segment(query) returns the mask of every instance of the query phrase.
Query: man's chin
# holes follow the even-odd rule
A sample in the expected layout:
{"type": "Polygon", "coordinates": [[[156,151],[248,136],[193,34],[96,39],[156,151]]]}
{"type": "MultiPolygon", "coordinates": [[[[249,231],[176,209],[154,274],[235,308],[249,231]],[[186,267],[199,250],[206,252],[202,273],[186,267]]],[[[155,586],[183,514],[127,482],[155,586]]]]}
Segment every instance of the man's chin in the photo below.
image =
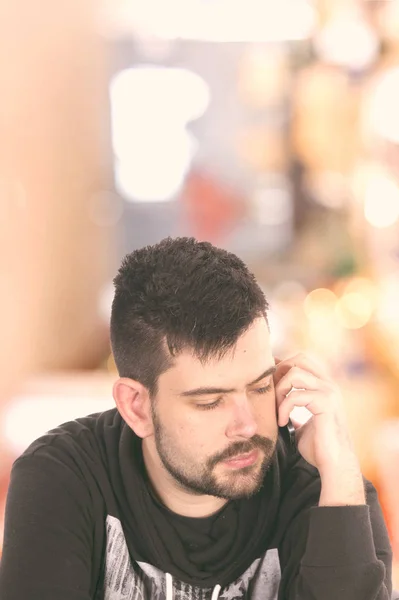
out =
{"type": "Polygon", "coordinates": [[[262,482],[256,485],[246,486],[237,486],[226,489],[217,496],[230,501],[248,499],[252,497],[258,493],[262,487],[262,482]]]}
{"type": "Polygon", "coordinates": [[[263,484],[264,476],[264,472],[262,468],[254,466],[250,467],[245,467],[227,475],[220,479],[218,487],[220,491],[219,497],[229,500],[237,500],[245,498],[249,498],[259,492],[263,484]]]}

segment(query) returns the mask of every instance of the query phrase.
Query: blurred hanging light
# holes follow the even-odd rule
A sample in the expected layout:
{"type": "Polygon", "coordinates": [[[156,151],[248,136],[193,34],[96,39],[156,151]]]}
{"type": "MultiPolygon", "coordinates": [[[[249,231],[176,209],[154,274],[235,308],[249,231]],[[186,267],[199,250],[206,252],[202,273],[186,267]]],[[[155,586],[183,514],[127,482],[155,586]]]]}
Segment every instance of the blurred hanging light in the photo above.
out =
{"type": "Polygon", "coordinates": [[[309,39],[315,26],[315,8],[306,0],[242,0],[214,0],[212,2],[201,0],[154,0],[128,0],[117,8],[110,3],[103,18],[108,22],[108,27],[114,30],[120,28],[124,33],[128,30],[169,39],[192,39],[213,42],[259,42],[309,39]]]}
{"type": "Polygon", "coordinates": [[[304,302],[304,310],[307,317],[313,321],[329,321],[334,317],[334,313],[338,300],[338,299],[334,292],[326,288],[319,288],[310,292],[307,296],[304,302]]]}
{"type": "Polygon", "coordinates": [[[342,326],[348,329],[358,329],[364,327],[371,319],[373,312],[373,307],[369,298],[358,292],[352,292],[343,295],[339,300],[336,307],[336,312],[338,320],[342,326]]]}
{"type": "Polygon", "coordinates": [[[362,71],[372,65],[378,57],[379,47],[379,40],[373,29],[367,24],[360,11],[351,7],[338,10],[336,13],[314,39],[314,44],[316,51],[322,60],[345,68],[362,71]]]}
{"type": "Polygon", "coordinates": [[[368,180],[364,192],[364,212],[366,220],[373,226],[377,228],[383,228],[393,226],[399,219],[399,187],[392,177],[382,171],[374,173],[368,180]]]}
{"type": "Polygon", "coordinates": [[[115,76],[110,85],[111,109],[112,140],[115,156],[115,181],[117,189],[126,199],[134,201],[167,201],[173,199],[181,187],[188,171],[196,149],[196,139],[187,129],[188,123],[202,116],[208,107],[210,96],[209,87],[200,76],[186,69],[140,66],[122,71],[115,76]]]}
{"type": "Polygon", "coordinates": [[[369,302],[373,309],[376,307],[378,299],[378,290],[376,284],[371,280],[365,277],[353,277],[345,286],[342,295],[348,294],[355,293],[359,294],[368,299],[369,302]]]}

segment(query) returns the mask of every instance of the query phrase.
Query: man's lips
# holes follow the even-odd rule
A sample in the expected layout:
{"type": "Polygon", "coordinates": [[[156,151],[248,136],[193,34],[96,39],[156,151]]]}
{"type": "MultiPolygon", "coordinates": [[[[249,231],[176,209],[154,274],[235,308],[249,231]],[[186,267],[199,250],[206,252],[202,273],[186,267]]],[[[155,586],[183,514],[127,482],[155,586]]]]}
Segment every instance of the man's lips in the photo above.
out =
{"type": "Polygon", "coordinates": [[[259,453],[259,450],[255,449],[251,451],[251,452],[239,455],[230,459],[223,461],[223,463],[230,468],[234,469],[238,469],[253,465],[257,461],[259,453]]]}

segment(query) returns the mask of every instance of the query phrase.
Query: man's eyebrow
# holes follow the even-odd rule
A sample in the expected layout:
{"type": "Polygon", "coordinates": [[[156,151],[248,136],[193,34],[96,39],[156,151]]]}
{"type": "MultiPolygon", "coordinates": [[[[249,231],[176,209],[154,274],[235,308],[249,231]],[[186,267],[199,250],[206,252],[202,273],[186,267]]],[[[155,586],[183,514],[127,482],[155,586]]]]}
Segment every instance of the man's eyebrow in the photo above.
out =
{"type": "MultiPolygon", "coordinates": [[[[181,397],[196,396],[206,395],[223,394],[231,393],[236,391],[236,389],[232,388],[205,387],[201,387],[185,391],[179,394],[181,397]]],[[[247,384],[247,388],[257,383],[263,379],[275,373],[276,369],[276,365],[269,368],[253,381],[247,384]]]]}

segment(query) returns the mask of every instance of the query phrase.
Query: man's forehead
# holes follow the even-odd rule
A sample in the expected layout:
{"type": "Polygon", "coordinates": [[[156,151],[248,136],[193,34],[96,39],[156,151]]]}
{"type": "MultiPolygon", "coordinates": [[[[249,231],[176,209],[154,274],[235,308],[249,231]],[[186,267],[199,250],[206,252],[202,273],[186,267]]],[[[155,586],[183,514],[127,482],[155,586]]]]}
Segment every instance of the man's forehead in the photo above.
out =
{"type": "Polygon", "coordinates": [[[184,386],[188,383],[191,388],[195,378],[201,386],[209,380],[210,385],[217,379],[228,381],[252,380],[266,369],[274,365],[274,361],[270,341],[269,329],[264,318],[255,320],[252,326],[241,335],[233,345],[221,352],[217,350],[209,355],[204,361],[192,348],[184,348],[173,357],[171,366],[161,377],[169,383],[180,384],[184,386]]]}
{"type": "Polygon", "coordinates": [[[226,354],[220,358],[210,358],[206,361],[202,361],[192,353],[182,353],[174,358],[174,363],[170,369],[161,376],[167,386],[174,392],[179,395],[189,389],[202,386],[237,388],[243,387],[273,372],[274,360],[270,352],[266,354],[261,353],[256,359],[244,353],[239,357],[234,353],[226,354]]]}

